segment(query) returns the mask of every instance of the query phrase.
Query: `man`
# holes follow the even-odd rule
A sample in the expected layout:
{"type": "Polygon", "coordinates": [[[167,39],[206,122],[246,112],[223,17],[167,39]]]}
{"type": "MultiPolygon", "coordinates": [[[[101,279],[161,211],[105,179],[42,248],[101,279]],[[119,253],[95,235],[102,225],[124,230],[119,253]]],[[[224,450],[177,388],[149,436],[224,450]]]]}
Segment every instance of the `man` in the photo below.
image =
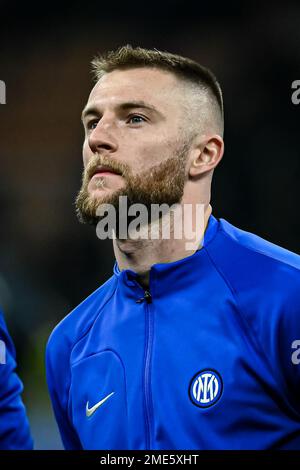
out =
{"type": "Polygon", "coordinates": [[[8,332],[1,311],[0,314],[0,450],[31,450],[33,445],[25,410],[21,397],[23,386],[15,371],[16,366],[15,359],[15,351],[14,346],[8,332]]]}
{"type": "Polygon", "coordinates": [[[132,220],[130,210],[136,203],[150,210],[153,205],[165,203],[177,213],[179,208],[192,207],[188,220],[196,231],[196,242],[191,250],[185,230],[181,237],[174,236],[177,226],[173,221],[169,237],[162,236],[166,213],[143,225],[144,235],[161,220],[157,238],[137,238],[130,229],[126,238],[120,235],[125,211],[111,232],[116,260],[113,276],[85,300],[56,327],[47,345],[47,378],[54,410],[65,449],[300,449],[300,369],[293,357],[295,343],[300,337],[300,295],[299,256],[234,227],[223,219],[218,220],[211,214],[210,191],[213,172],[223,156],[223,106],[220,86],[211,71],[188,59],[167,53],[126,46],[93,60],[97,82],[92,90],[82,116],[85,133],[83,152],[84,169],[82,186],[76,201],[80,221],[100,226],[99,236],[103,235],[104,214],[100,207],[113,207],[119,216],[122,211],[120,200],[125,197],[128,204],[128,229],[132,220]],[[203,223],[199,225],[194,220],[198,207],[203,208],[203,223]]]}

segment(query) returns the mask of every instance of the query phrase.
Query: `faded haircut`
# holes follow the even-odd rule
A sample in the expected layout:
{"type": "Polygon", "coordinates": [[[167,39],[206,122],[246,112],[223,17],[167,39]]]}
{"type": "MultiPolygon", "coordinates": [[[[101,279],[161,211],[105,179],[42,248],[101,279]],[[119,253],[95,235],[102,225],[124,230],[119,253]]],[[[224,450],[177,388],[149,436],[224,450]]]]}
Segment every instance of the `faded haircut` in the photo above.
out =
{"type": "Polygon", "coordinates": [[[115,70],[123,70],[137,68],[147,68],[147,67],[159,69],[173,73],[183,84],[188,85],[187,89],[191,92],[191,102],[199,119],[206,122],[222,135],[224,127],[224,115],[222,91],[220,85],[212,71],[195,61],[185,57],[167,52],[163,52],[156,49],[151,50],[138,47],[134,48],[128,44],[113,51],[109,51],[103,54],[97,56],[91,61],[93,74],[96,81],[100,80],[104,75],[115,70]]]}

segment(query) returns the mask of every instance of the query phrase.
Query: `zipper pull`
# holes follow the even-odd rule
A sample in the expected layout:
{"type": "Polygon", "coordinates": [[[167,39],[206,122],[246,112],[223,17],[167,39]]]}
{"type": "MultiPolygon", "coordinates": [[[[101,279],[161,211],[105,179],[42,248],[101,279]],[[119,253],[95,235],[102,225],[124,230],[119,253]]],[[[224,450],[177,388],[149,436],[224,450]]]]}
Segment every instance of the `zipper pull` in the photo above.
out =
{"type": "Polygon", "coordinates": [[[146,300],[147,304],[152,303],[152,298],[151,293],[147,290],[145,290],[144,293],[144,297],[141,298],[136,300],[136,303],[141,303],[146,300]]]}
{"type": "Polygon", "coordinates": [[[147,290],[146,291],[145,289],[144,298],[148,304],[151,303],[152,303],[152,298],[151,293],[147,290]]]}

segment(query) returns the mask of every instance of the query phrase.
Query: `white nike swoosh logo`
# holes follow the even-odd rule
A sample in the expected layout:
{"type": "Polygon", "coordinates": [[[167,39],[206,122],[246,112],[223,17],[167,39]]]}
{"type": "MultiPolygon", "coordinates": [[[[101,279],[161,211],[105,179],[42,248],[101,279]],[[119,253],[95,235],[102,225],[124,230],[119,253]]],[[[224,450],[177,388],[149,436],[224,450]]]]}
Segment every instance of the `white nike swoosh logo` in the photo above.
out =
{"type": "Polygon", "coordinates": [[[89,402],[86,403],[86,416],[88,417],[92,416],[97,409],[106,401],[116,392],[112,392],[103,399],[94,405],[93,407],[89,408],[89,402]]]}

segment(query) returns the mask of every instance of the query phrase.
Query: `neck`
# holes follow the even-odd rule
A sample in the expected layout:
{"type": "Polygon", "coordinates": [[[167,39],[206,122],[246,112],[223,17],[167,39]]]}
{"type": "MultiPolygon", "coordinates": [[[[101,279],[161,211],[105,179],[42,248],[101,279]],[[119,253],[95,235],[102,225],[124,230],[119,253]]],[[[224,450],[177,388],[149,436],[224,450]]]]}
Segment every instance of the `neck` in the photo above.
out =
{"type": "MultiPolygon", "coordinates": [[[[147,233],[148,237],[144,237],[141,239],[131,239],[130,236],[126,239],[114,239],[113,242],[115,256],[120,270],[129,269],[135,271],[138,275],[139,281],[146,289],[149,285],[149,274],[152,264],[173,262],[194,254],[197,250],[201,248],[201,244],[208,222],[209,217],[212,211],[211,204],[201,206],[201,210],[193,204],[190,213],[185,214],[184,219],[185,225],[179,238],[176,232],[178,225],[172,223],[176,218],[168,218],[169,223],[167,232],[162,228],[166,226],[166,220],[167,214],[162,217],[160,222],[155,222],[143,228],[143,233],[147,233]],[[149,234],[156,232],[156,239],[150,238],[149,234]],[[168,237],[162,236],[165,233],[169,233],[168,237]],[[185,230],[188,224],[190,230],[185,230]],[[185,223],[188,219],[189,224],[185,223]]],[[[182,210],[182,206],[178,204],[178,210],[182,210]]]]}

